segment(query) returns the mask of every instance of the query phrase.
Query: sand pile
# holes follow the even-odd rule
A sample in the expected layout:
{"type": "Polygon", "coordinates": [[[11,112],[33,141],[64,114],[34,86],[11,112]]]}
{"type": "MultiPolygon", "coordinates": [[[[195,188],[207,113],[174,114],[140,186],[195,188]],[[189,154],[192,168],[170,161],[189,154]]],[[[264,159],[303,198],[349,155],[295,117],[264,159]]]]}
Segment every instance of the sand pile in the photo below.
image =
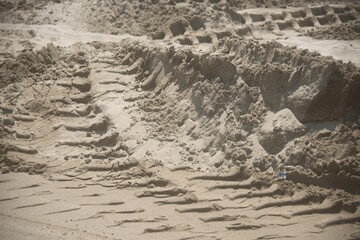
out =
{"type": "Polygon", "coordinates": [[[338,125],[333,124],[334,129],[329,130],[325,128],[318,131],[315,131],[295,141],[284,149],[278,156],[283,159],[286,165],[295,166],[301,166],[307,169],[310,169],[319,176],[323,174],[331,174],[359,178],[359,168],[357,159],[359,159],[359,129],[358,122],[354,121],[354,122],[339,123],[338,125]]]}
{"type": "MultiPolygon", "coordinates": [[[[356,23],[359,19],[359,6],[356,1],[346,1],[346,4],[339,5],[337,1],[331,1],[326,4],[304,6],[303,1],[188,1],[149,0],[139,1],[117,1],[113,0],[99,1],[81,0],[83,1],[56,1],[48,3],[47,1],[17,1],[9,3],[4,2],[3,13],[0,17],[0,23],[51,24],[69,24],[75,29],[97,32],[110,33],[116,35],[127,33],[138,36],[145,35],[158,40],[171,40],[184,45],[192,45],[202,43],[212,43],[229,36],[251,38],[256,40],[279,39],[292,35],[304,34],[316,38],[334,38],[331,34],[335,28],[344,33],[352,33],[345,39],[354,39],[356,35],[356,23]]],[[[317,1],[308,1],[312,3],[317,1]]]]}
{"type": "Polygon", "coordinates": [[[25,77],[30,80],[35,81],[40,77],[50,78],[50,75],[56,75],[51,67],[58,64],[60,65],[61,57],[54,46],[55,45],[49,44],[47,48],[37,52],[27,51],[19,55],[14,59],[9,59],[2,62],[0,68],[0,76],[2,80],[0,85],[2,88],[12,83],[23,81],[25,77]]]}
{"type": "Polygon", "coordinates": [[[176,36],[184,33],[188,28],[196,30],[203,29],[208,27],[215,28],[220,28],[231,22],[223,11],[215,4],[210,4],[199,1],[182,1],[146,0],[144,1],[98,1],[97,6],[89,4],[85,13],[94,29],[103,31],[109,33],[117,34],[123,32],[130,33],[134,35],[150,35],[155,39],[161,39],[165,37],[165,31],[170,30],[176,36]]]}
{"type": "Polygon", "coordinates": [[[302,122],[326,120],[332,120],[337,119],[353,111],[358,111],[358,104],[359,78],[359,69],[350,63],[346,64],[324,57],[319,54],[297,49],[285,48],[281,45],[275,42],[260,45],[255,43],[235,40],[236,41],[226,41],[220,42],[219,47],[225,46],[224,52],[228,52],[234,56],[234,61],[241,65],[243,73],[242,77],[248,85],[260,87],[265,104],[273,111],[277,111],[285,107],[291,109],[297,118],[302,122]],[[336,101],[334,98],[335,94],[337,97],[336,101]]]}
{"type": "Polygon", "coordinates": [[[308,32],[308,35],[313,38],[318,39],[328,39],[349,40],[355,40],[360,38],[360,22],[358,21],[354,21],[356,22],[352,22],[343,24],[326,29],[321,29],[314,31],[312,31],[308,32]]]}
{"type": "MultiPolygon", "coordinates": [[[[137,35],[142,34],[149,35],[154,39],[168,39],[173,38],[184,45],[190,45],[200,42],[213,42],[227,36],[250,36],[256,39],[262,39],[262,33],[271,32],[275,35],[274,38],[284,35],[281,31],[293,29],[298,32],[310,30],[309,36],[319,36],[321,32],[333,32],[325,29],[339,28],[344,29],[338,24],[356,21],[359,17],[358,6],[349,5],[345,8],[334,5],[323,5],[316,7],[299,9],[299,8],[283,8],[265,10],[260,14],[258,10],[242,10],[250,7],[243,3],[227,2],[222,1],[210,3],[202,2],[182,1],[178,3],[171,1],[161,1],[137,3],[135,2],[119,3],[115,1],[101,2],[99,8],[91,7],[89,11],[85,14],[85,19],[91,20],[90,24],[97,30],[115,34],[121,32],[125,32],[137,35]],[[318,34],[314,35],[313,29],[320,29],[318,34]],[[161,11],[160,18],[153,14],[161,11]],[[151,18],[151,23],[145,20],[151,18]],[[137,23],[145,23],[141,26],[137,23]],[[91,17],[86,18],[86,14],[91,17]],[[235,6],[244,6],[239,8],[235,6]],[[92,19],[96,19],[95,23],[92,19]]],[[[256,2],[257,5],[272,7],[279,7],[278,3],[273,1],[270,5],[264,2],[256,2]]]]}
{"type": "MultiPolygon", "coordinates": [[[[147,91],[155,91],[155,98],[139,101],[139,108],[147,113],[143,119],[156,123],[158,127],[154,127],[152,137],[162,139],[174,139],[180,134],[184,134],[195,144],[188,149],[191,153],[182,157],[196,163],[205,162],[214,167],[226,168],[235,165],[247,164],[250,168],[265,171],[271,168],[280,169],[284,164],[289,166],[294,159],[296,165],[304,166],[319,175],[326,173],[326,169],[319,172],[323,166],[334,165],[335,158],[343,167],[358,158],[359,144],[357,135],[359,110],[359,69],[351,64],[347,64],[303,50],[285,47],[275,42],[264,44],[239,40],[227,39],[216,45],[214,53],[201,55],[185,51],[175,51],[171,48],[164,50],[130,44],[122,47],[119,53],[129,65],[136,67],[137,78],[142,88],[147,91]],[[310,130],[315,126],[321,126],[322,121],[325,129],[327,121],[347,119],[347,124],[353,130],[347,130],[350,135],[354,134],[352,143],[338,142],[337,138],[339,129],[349,129],[340,123],[334,133],[329,132],[329,142],[325,144],[320,136],[324,130],[322,126],[316,130],[310,130]],[[325,150],[329,144],[335,149],[349,149],[348,153],[343,155],[325,150]],[[308,154],[307,149],[309,144],[319,148],[308,154]]],[[[346,170],[346,174],[354,175],[346,170]]]]}

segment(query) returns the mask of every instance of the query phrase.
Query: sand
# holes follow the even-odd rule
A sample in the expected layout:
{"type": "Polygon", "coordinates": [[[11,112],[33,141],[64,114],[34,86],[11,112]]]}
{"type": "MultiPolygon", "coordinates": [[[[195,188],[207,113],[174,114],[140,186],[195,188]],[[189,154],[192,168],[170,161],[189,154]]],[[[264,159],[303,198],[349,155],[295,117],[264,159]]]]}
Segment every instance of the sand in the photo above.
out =
{"type": "Polygon", "coordinates": [[[0,112],[0,239],[240,239],[353,239],[360,239],[360,71],[359,6],[356,1],[331,1],[325,4],[319,1],[165,1],[161,0],[127,1],[0,1],[0,112]]]}

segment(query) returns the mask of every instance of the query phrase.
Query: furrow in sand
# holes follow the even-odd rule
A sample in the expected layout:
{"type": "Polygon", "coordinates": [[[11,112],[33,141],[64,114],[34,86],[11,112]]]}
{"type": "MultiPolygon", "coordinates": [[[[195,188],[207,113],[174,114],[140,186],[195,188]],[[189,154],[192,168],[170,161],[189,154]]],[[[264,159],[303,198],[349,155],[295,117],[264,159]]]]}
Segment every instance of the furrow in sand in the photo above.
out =
{"type": "Polygon", "coordinates": [[[74,208],[69,208],[57,211],[56,211],[45,213],[45,215],[51,215],[65,213],[75,211],[81,209],[80,207],[72,207],[74,208]]]}

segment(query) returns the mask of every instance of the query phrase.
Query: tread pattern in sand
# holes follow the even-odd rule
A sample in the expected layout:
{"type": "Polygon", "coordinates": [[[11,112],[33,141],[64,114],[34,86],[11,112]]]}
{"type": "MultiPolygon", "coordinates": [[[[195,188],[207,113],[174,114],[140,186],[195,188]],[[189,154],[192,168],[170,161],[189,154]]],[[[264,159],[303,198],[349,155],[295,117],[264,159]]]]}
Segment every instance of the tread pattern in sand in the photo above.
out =
{"type": "Polygon", "coordinates": [[[225,37],[249,37],[258,40],[263,40],[262,33],[268,33],[273,34],[274,38],[285,35],[284,31],[289,30],[293,30],[300,33],[303,33],[310,29],[322,29],[353,21],[359,21],[360,15],[357,8],[352,5],[319,5],[302,8],[270,9],[260,12],[256,10],[247,10],[235,11],[231,9],[227,10],[233,21],[234,26],[220,30],[212,29],[205,29],[205,23],[201,22],[201,27],[193,22],[189,22],[184,20],[180,20],[169,25],[165,31],[153,33],[152,38],[155,40],[172,39],[182,45],[192,45],[206,43],[214,43],[225,37]]]}

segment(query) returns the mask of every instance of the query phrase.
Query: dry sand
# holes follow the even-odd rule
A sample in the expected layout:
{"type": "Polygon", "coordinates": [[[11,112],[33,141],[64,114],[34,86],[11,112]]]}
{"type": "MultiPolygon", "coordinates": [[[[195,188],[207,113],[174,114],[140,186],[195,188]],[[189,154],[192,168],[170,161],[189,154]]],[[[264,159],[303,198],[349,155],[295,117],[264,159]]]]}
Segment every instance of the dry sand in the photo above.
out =
{"type": "Polygon", "coordinates": [[[359,35],[360,7],[357,1],[252,1],[198,0],[66,1],[0,1],[0,173],[0,239],[261,239],[360,239],[360,40],[359,35]]]}

